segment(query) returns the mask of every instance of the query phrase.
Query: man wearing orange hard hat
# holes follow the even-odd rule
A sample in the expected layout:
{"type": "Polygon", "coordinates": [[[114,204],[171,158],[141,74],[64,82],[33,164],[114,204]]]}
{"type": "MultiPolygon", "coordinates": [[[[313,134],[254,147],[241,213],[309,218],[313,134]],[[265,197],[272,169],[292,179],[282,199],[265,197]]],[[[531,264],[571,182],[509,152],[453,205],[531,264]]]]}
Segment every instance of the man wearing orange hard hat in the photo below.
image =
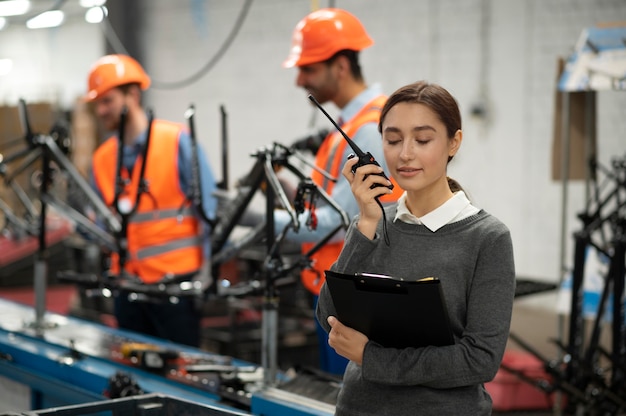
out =
{"type": "MultiPolygon", "coordinates": [[[[122,219],[122,230],[117,237],[118,250],[110,255],[109,273],[114,277],[127,276],[140,279],[145,285],[164,284],[186,280],[208,281],[210,246],[208,242],[211,220],[215,216],[216,202],[214,198],[215,182],[207,157],[199,146],[194,146],[188,128],[181,124],[153,118],[142,108],[142,91],[150,87],[150,78],[136,60],[126,55],[115,54],[103,56],[95,62],[89,73],[86,99],[93,104],[96,117],[110,137],[97,148],[92,158],[92,181],[94,188],[108,206],[122,219]],[[194,205],[191,196],[193,192],[200,192],[203,202],[194,205]],[[194,162],[199,169],[200,181],[192,173],[194,162]]],[[[166,299],[159,303],[142,301],[122,290],[113,302],[118,327],[199,347],[201,316],[196,299],[182,295],[173,302],[166,299]]]]}
{"type": "MultiPolygon", "coordinates": [[[[296,85],[307,91],[320,103],[333,102],[341,111],[335,119],[345,133],[365,152],[370,152],[382,167],[387,171],[382,152],[382,140],[377,126],[381,109],[387,98],[378,85],[367,86],[359,61],[359,52],[374,43],[357,17],[345,10],[334,8],[323,8],[310,13],[297,24],[293,32],[291,48],[288,57],[283,63],[284,68],[297,68],[296,85]]],[[[340,172],[349,154],[354,152],[339,132],[334,131],[325,137],[315,155],[315,166],[328,173],[338,181],[330,180],[314,169],[312,176],[313,181],[327,192],[351,219],[360,211],[347,181],[340,172]]],[[[344,231],[340,231],[312,257],[312,267],[301,272],[302,284],[315,296],[315,302],[325,280],[324,273],[336,260],[343,246],[344,231]]],[[[303,253],[307,252],[324,236],[331,232],[342,222],[339,214],[329,206],[321,206],[316,209],[317,226],[314,231],[303,230],[289,235],[288,239],[302,244],[303,253]]],[[[331,373],[342,374],[348,361],[328,346],[326,333],[318,324],[321,369],[331,373]]],[[[396,184],[393,193],[380,198],[383,203],[396,201],[402,192],[396,184]]],[[[277,212],[275,218],[276,228],[281,229],[290,219],[281,212],[277,212]]]]}

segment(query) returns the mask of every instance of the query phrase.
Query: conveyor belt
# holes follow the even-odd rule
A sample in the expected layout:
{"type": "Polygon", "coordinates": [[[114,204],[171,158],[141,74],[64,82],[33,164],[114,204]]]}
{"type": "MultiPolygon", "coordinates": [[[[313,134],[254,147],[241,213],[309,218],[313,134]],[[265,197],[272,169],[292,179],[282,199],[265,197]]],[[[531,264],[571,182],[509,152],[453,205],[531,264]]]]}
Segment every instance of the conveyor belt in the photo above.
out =
{"type": "Polygon", "coordinates": [[[211,404],[228,410],[235,409],[251,415],[267,414],[309,416],[331,416],[335,405],[281,389],[281,385],[289,379],[285,374],[278,374],[277,386],[264,385],[264,371],[260,366],[231,357],[212,353],[127,331],[111,328],[92,322],[48,312],[39,324],[39,330],[34,329],[35,312],[32,307],[0,299],[0,376],[30,386],[33,390],[55,398],[39,402],[38,409],[68,404],[91,402],[108,398],[124,397],[109,394],[120,390],[111,380],[120,380],[119,375],[123,375],[122,380],[131,380],[132,394],[146,394],[159,393],[203,404],[211,404]],[[155,365],[162,357],[165,365],[155,365]]]}
{"type": "MultiPolygon", "coordinates": [[[[247,367],[251,365],[230,357],[213,354],[150,337],[111,328],[91,322],[47,312],[42,323],[38,324],[46,329],[35,331],[34,311],[31,307],[0,299],[0,350],[5,363],[27,370],[43,373],[48,377],[61,379],[74,371],[83,379],[78,384],[100,386],[90,389],[95,393],[101,393],[107,389],[105,381],[119,372],[130,374],[144,392],[174,392],[179,396],[185,389],[190,397],[202,396],[206,400],[215,402],[222,397],[222,390],[227,389],[229,383],[223,383],[218,372],[199,373],[192,375],[172,370],[168,362],[161,368],[144,364],[141,356],[124,354],[125,348],[149,346],[149,351],[174,351],[178,357],[173,364],[203,364],[226,366],[230,368],[247,367]],[[150,389],[150,385],[155,386],[158,390],[150,389]]],[[[242,407],[250,398],[243,394],[232,396],[240,398],[242,407]]]]}

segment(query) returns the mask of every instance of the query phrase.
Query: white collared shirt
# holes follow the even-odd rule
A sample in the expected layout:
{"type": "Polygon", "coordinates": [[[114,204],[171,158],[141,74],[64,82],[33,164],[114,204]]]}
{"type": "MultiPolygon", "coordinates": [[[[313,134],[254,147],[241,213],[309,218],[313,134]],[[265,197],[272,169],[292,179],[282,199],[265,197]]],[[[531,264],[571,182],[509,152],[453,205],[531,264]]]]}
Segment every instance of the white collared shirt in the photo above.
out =
{"type": "Polygon", "coordinates": [[[397,212],[394,218],[394,222],[398,220],[408,223],[425,225],[428,229],[434,232],[445,225],[451,223],[461,220],[477,213],[480,211],[477,207],[473,206],[463,191],[458,191],[448,200],[442,205],[425,215],[419,218],[412,214],[407,207],[406,202],[407,194],[405,191],[398,200],[397,212]]]}

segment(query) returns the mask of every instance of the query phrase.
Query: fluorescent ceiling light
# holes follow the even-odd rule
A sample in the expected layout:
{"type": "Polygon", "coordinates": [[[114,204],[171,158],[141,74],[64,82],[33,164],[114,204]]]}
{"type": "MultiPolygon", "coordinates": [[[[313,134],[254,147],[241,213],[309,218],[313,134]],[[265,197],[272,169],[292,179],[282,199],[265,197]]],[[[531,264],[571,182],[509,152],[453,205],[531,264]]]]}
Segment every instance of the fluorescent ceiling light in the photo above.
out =
{"type": "Polygon", "coordinates": [[[8,75],[11,71],[13,66],[13,61],[10,59],[0,59],[0,76],[8,75]]]}
{"type": "Polygon", "coordinates": [[[100,23],[108,13],[107,7],[101,7],[97,6],[88,9],[85,14],[85,18],[86,22],[91,23],[100,23]]]}
{"type": "Polygon", "coordinates": [[[4,17],[0,17],[0,30],[4,29],[4,27],[5,27],[7,23],[7,19],[4,17]]]}
{"type": "Polygon", "coordinates": [[[58,26],[62,24],[64,20],[64,15],[63,11],[59,10],[53,10],[51,11],[44,12],[30,19],[26,22],[26,26],[30,29],[49,28],[58,26]]]}
{"type": "Polygon", "coordinates": [[[106,0],[80,0],[79,3],[81,7],[88,8],[103,6],[106,2],[106,0]]]}
{"type": "Polygon", "coordinates": [[[0,2],[0,16],[11,16],[22,15],[28,12],[30,8],[30,0],[5,0],[0,2]]]}

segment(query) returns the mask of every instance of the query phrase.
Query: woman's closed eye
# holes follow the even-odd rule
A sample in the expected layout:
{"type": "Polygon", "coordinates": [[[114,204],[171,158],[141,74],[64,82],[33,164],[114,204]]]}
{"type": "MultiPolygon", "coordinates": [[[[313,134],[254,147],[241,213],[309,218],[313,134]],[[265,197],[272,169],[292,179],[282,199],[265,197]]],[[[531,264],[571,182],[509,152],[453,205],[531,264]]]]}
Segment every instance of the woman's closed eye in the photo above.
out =
{"type": "MultiPolygon", "coordinates": [[[[425,145],[429,143],[432,139],[430,138],[414,138],[413,140],[419,145],[425,145]]],[[[400,144],[404,141],[401,139],[391,139],[387,138],[388,139],[385,139],[386,143],[391,146],[399,144],[400,144]]]]}

